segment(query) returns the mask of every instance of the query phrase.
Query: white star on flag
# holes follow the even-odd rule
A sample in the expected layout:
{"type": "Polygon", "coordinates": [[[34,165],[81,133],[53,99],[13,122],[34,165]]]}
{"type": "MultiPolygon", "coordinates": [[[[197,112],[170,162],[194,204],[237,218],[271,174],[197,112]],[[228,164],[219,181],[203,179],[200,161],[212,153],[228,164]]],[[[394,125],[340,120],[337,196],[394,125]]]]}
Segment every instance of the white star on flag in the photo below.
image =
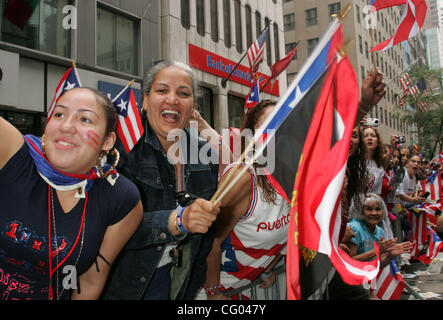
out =
{"type": "Polygon", "coordinates": [[[71,83],[68,81],[67,80],[67,84],[65,88],[65,91],[71,90],[71,89],[75,88],[76,84],[75,83],[71,83]]]}
{"type": "Polygon", "coordinates": [[[120,112],[122,112],[127,109],[126,103],[122,98],[120,104],[117,105],[120,110],[120,112]]]}

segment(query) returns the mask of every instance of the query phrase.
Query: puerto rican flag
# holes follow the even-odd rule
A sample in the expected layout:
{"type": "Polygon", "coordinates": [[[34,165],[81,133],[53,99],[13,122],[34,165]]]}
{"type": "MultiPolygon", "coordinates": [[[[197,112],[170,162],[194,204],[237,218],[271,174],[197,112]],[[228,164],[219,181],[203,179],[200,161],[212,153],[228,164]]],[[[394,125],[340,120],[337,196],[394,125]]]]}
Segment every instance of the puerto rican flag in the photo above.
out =
{"type": "Polygon", "coordinates": [[[417,259],[426,242],[428,237],[427,220],[427,215],[421,212],[417,212],[414,210],[408,210],[408,217],[410,224],[411,228],[410,237],[410,242],[412,243],[412,247],[411,256],[413,259],[417,259]]]}
{"type": "MultiPolygon", "coordinates": [[[[401,22],[394,35],[390,38],[382,42],[370,50],[373,51],[384,51],[394,46],[403,41],[407,40],[412,37],[416,36],[422,27],[425,19],[427,10],[427,6],[425,0],[408,0],[406,3],[407,5],[403,14],[401,18],[401,22]]],[[[383,5],[380,3],[390,3],[389,7],[390,6],[404,4],[402,1],[390,1],[374,0],[374,6],[380,9],[388,7],[388,5],[383,5]]]]}
{"type": "Polygon", "coordinates": [[[260,82],[258,78],[254,84],[251,88],[247,96],[244,109],[244,111],[245,115],[248,111],[250,109],[256,106],[260,101],[259,94],[259,90],[260,82]]]}
{"type": "Polygon", "coordinates": [[[404,280],[397,266],[393,260],[391,263],[383,269],[380,272],[377,276],[376,284],[375,293],[379,299],[384,300],[399,300],[401,296],[402,292],[405,287],[404,280]]]}
{"type": "Polygon", "coordinates": [[[376,9],[374,10],[379,10],[394,6],[403,5],[401,4],[406,4],[408,0],[370,0],[370,4],[376,9]]]}
{"type": "Polygon", "coordinates": [[[429,200],[434,201],[438,201],[441,199],[441,195],[442,191],[441,189],[442,181],[441,176],[439,171],[435,171],[426,179],[422,181],[420,181],[421,187],[423,192],[429,192],[430,194],[428,198],[429,200]]]}
{"type": "Polygon", "coordinates": [[[120,139],[124,147],[126,152],[129,153],[144,133],[144,128],[141,119],[139,111],[137,107],[135,96],[131,87],[126,86],[114,100],[112,101],[118,112],[119,113],[118,118],[117,131],[120,139]]]}
{"type": "Polygon", "coordinates": [[[418,260],[422,261],[424,263],[429,265],[432,261],[434,259],[435,259],[439,252],[443,251],[443,242],[436,233],[432,230],[428,228],[429,236],[429,242],[427,250],[425,254],[418,257],[418,260]]]}
{"type": "Polygon", "coordinates": [[[58,85],[52,102],[49,108],[47,115],[48,121],[49,121],[52,116],[53,112],[58,101],[61,95],[65,92],[77,87],[82,87],[82,86],[78,73],[77,68],[73,67],[71,67],[63,76],[58,85]]]}

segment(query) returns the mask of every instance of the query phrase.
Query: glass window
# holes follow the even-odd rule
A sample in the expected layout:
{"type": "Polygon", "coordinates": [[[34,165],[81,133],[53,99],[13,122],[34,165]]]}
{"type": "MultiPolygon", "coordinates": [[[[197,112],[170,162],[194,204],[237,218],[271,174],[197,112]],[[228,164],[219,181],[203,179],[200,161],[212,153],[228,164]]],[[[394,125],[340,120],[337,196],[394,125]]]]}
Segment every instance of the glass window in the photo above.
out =
{"type": "Polygon", "coordinates": [[[0,111],[0,115],[6,120],[16,127],[23,135],[32,134],[40,137],[43,133],[45,125],[45,121],[46,117],[39,114],[26,113],[22,112],[4,111],[0,111]]]}
{"type": "Polygon", "coordinates": [[[317,8],[313,8],[311,9],[305,10],[306,18],[306,26],[311,26],[316,25],[318,24],[317,17],[317,8]]]}
{"type": "Polygon", "coordinates": [[[97,65],[118,71],[133,74],[137,74],[137,54],[138,48],[137,33],[137,22],[122,15],[117,14],[112,11],[99,7],[97,9],[97,65]]]}
{"type": "Polygon", "coordinates": [[[242,28],[241,9],[241,5],[240,0],[235,0],[234,4],[235,10],[235,21],[236,41],[236,48],[239,53],[243,53],[242,33],[242,28]]]}
{"type": "Polygon", "coordinates": [[[211,37],[214,42],[218,42],[219,38],[218,16],[218,0],[211,0],[211,8],[210,6],[211,14],[211,37]]]}
{"type": "Polygon", "coordinates": [[[356,6],[356,10],[357,20],[359,24],[361,21],[360,12],[360,8],[357,4],[356,6]]]}
{"type": "Polygon", "coordinates": [[[283,16],[284,29],[285,33],[286,31],[295,30],[296,26],[295,19],[295,13],[290,13],[292,14],[287,14],[283,16]]]}
{"type": "Polygon", "coordinates": [[[230,4],[230,0],[223,0],[223,7],[224,13],[223,11],[224,19],[224,40],[226,47],[230,48],[232,44],[231,39],[231,25],[230,4]]]}
{"type": "Polygon", "coordinates": [[[311,53],[315,48],[319,40],[318,38],[314,38],[312,39],[308,39],[307,42],[307,47],[308,57],[311,53]]]}
{"type": "Polygon", "coordinates": [[[341,6],[340,2],[336,2],[338,3],[333,3],[328,5],[329,21],[333,20],[340,11],[341,10],[341,6]]]}
{"type": "Polygon", "coordinates": [[[209,88],[204,87],[200,86],[199,89],[199,94],[196,99],[197,106],[197,110],[199,111],[201,115],[211,126],[212,127],[214,127],[214,114],[213,109],[214,111],[213,102],[213,94],[211,89],[209,88]]]}
{"type": "Polygon", "coordinates": [[[63,13],[63,8],[72,2],[68,0],[50,1],[52,0],[42,0],[38,2],[30,18],[22,29],[4,16],[4,9],[9,0],[0,0],[0,29],[1,31],[0,40],[6,42],[32,49],[64,57],[71,57],[71,29],[67,29],[63,28],[63,19],[68,16],[63,13]]]}
{"type": "Polygon", "coordinates": [[[205,16],[204,12],[205,12],[204,4],[204,0],[197,0],[196,3],[196,9],[197,29],[197,33],[202,36],[206,35],[205,34],[205,16]]]}
{"type": "Polygon", "coordinates": [[[240,128],[242,122],[244,117],[244,111],[245,99],[240,97],[229,94],[228,95],[228,106],[229,122],[229,126],[231,127],[240,128]]]}
{"type": "MultiPolygon", "coordinates": [[[[285,54],[287,54],[291,51],[297,46],[297,42],[295,42],[291,43],[285,44],[285,54]]],[[[297,54],[298,50],[296,50],[294,56],[293,55],[293,60],[296,60],[297,58],[297,54]]]]}
{"type": "Polygon", "coordinates": [[[182,26],[186,29],[190,29],[190,4],[189,0],[181,0],[181,22],[182,26]]]}
{"type": "Polygon", "coordinates": [[[252,10],[250,6],[246,4],[245,9],[246,28],[246,41],[248,49],[252,44],[253,42],[252,27],[252,10]]]}
{"type": "Polygon", "coordinates": [[[274,45],[275,61],[279,61],[280,59],[279,37],[278,32],[278,27],[277,23],[273,23],[274,39],[274,45]]]}
{"type": "Polygon", "coordinates": [[[265,17],[265,27],[269,27],[267,30],[268,35],[266,39],[266,53],[268,67],[272,65],[272,53],[271,42],[270,35],[271,37],[270,26],[270,19],[267,17],[265,17]]]}

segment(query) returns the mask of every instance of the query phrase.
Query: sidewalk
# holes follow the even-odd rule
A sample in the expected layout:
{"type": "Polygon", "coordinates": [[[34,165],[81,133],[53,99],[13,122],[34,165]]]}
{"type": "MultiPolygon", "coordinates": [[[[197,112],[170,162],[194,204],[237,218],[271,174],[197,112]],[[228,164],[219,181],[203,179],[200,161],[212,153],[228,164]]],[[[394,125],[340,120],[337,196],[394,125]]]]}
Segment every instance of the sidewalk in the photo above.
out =
{"type": "MultiPolygon", "coordinates": [[[[410,261],[411,265],[406,265],[401,268],[402,273],[405,280],[414,290],[417,293],[425,300],[443,300],[443,253],[439,253],[437,257],[432,262],[430,265],[426,265],[419,261],[410,261]]],[[[418,299],[409,293],[403,293],[401,299],[402,300],[416,300],[418,299]]]]}

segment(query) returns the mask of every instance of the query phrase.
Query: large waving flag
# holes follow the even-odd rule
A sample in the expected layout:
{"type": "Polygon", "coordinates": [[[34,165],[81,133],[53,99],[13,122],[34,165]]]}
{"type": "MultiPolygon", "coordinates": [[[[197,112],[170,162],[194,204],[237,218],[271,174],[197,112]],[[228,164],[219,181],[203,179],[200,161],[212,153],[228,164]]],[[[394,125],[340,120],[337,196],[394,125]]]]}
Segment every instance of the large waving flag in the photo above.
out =
{"type": "Polygon", "coordinates": [[[249,48],[247,52],[251,73],[252,78],[255,78],[256,74],[258,71],[260,64],[263,60],[264,49],[266,41],[268,36],[269,27],[268,25],[265,29],[249,48]]]}
{"type": "Polygon", "coordinates": [[[340,200],[344,179],[351,135],[357,111],[359,90],[354,71],[347,58],[342,59],[336,53],[343,44],[341,23],[336,19],[330,26],[316,48],[263,125],[256,132],[255,141],[260,140],[263,135],[267,138],[258,153],[274,138],[276,154],[275,159],[275,170],[271,173],[288,199],[293,199],[288,240],[287,267],[288,299],[306,299],[321,296],[322,287],[331,276],[331,262],[348,284],[361,284],[377,276],[379,265],[379,259],[369,262],[354,261],[340,249],[338,240],[341,221],[340,200]],[[294,184],[297,172],[298,176],[296,187],[293,196],[294,184]]]}
{"type": "Polygon", "coordinates": [[[429,196],[428,199],[434,202],[441,200],[441,196],[442,192],[441,188],[442,182],[441,176],[439,171],[434,171],[427,179],[420,181],[421,188],[423,192],[429,192],[429,196]]]}
{"type": "Polygon", "coordinates": [[[47,116],[48,120],[49,121],[52,116],[53,112],[58,101],[61,95],[65,92],[77,87],[82,87],[82,86],[77,70],[78,69],[74,66],[67,70],[67,71],[63,76],[58,85],[52,102],[49,108],[47,116]]]}
{"type": "Polygon", "coordinates": [[[144,129],[136,101],[134,93],[131,87],[128,85],[122,90],[112,102],[116,107],[119,114],[118,117],[117,131],[120,139],[121,140],[126,152],[129,153],[144,133],[144,129]]]}
{"type": "MultiPolygon", "coordinates": [[[[391,38],[387,40],[382,42],[370,50],[373,51],[384,51],[394,46],[403,41],[407,40],[412,37],[416,36],[423,25],[426,15],[427,10],[427,6],[425,0],[408,0],[407,5],[403,14],[400,24],[395,33],[391,38]]],[[[376,1],[382,3],[382,0],[380,0],[376,1]]]]}
{"type": "Polygon", "coordinates": [[[408,0],[371,0],[370,4],[376,9],[374,10],[379,10],[394,6],[403,5],[401,4],[406,4],[408,0]]]}
{"type": "Polygon", "coordinates": [[[377,277],[376,284],[374,291],[377,297],[382,300],[399,300],[401,296],[402,292],[405,287],[404,280],[397,266],[393,260],[389,265],[382,269],[377,277]]]}

